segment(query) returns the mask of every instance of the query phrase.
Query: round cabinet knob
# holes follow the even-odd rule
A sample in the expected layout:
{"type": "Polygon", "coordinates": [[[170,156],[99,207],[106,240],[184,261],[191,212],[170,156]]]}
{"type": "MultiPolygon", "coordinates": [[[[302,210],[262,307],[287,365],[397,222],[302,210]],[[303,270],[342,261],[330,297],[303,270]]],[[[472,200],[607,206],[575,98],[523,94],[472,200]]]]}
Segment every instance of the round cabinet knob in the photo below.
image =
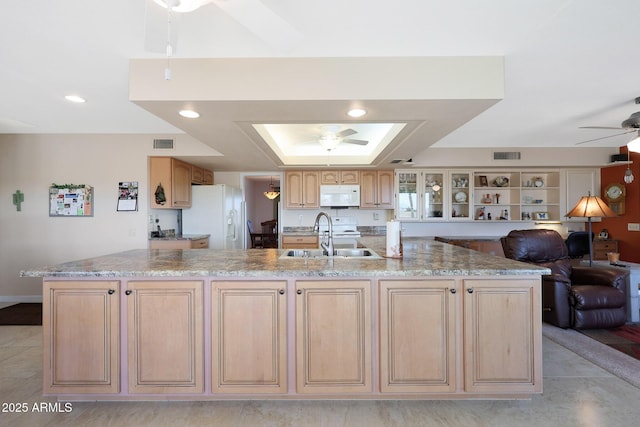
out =
{"type": "Polygon", "coordinates": [[[471,294],[474,292],[473,288],[468,288],[467,291],[470,295],[471,294]]]}
{"type": "Polygon", "coordinates": [[[453,289],[450,289],[450,291],[453,295],[454,294],[457,292],[455,288],[451,288],[453,289]]]}
{"type": "Polygon", "coordinates": [[[280,289],[279,292],[280,295],[284,295],[285,294],[285,290],[284,289],[280,289]]]}
{"type": "Polygon", "coordinates": [[[126,290],[125,293],[127,295],[129,295],[133,292],[130,290],[126,290]]]}
{"type": "Polygon", "coordinates": [[[109,295],[111,295],[115,293],[115,290],[111,289],[109,289],[108,292],[109,295]]]}
{"type": "Polygon", "coordinates": [[[303,294],[302,293],[302,290],[298,289],[296,293],[299,295],[303,294]]]}

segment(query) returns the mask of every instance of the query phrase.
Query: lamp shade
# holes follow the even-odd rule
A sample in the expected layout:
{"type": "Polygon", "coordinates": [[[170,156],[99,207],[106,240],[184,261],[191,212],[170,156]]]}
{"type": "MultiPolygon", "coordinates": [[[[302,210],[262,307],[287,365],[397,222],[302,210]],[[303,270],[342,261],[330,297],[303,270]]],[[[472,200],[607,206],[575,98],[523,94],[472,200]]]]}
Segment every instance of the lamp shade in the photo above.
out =
{"type": "Polygon", "coordinates": [[[567,217],[583,217],[587,218],[596,217],[612,217],[617,216],[600,197],[588,195],[589,196],[583,196],[578,202],[575,207],[566,214],[567,217]]]}

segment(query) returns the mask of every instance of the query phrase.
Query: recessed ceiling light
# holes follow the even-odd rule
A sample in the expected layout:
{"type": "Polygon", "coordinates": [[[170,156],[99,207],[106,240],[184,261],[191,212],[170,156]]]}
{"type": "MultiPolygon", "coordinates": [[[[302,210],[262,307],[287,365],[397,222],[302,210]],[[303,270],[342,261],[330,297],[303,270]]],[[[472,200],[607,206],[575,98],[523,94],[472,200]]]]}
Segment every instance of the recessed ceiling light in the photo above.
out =
{"type": "Polygon", "coordinates": [[[199,118],[200,116],[200,114],[195,111],[191,110],[182,110],[178,113],[182,116],[186,118],[190,118],[192,119],[199,118]]]}
{"type": "Polygon", "coordinates": [[[71,102],[78,103],[85,103],[86,101],[85,99],[79,96],[75,95],[68,95],[64,97],[66,98],[65,99],[71,102]]]}
{"type": "Polygon", "coordinates": [[[353,109],[349,110],[347,114],[351,117],[353,117],[355,118],[364,116],[367,112],[366,110],[358,108],[353,109]]]}

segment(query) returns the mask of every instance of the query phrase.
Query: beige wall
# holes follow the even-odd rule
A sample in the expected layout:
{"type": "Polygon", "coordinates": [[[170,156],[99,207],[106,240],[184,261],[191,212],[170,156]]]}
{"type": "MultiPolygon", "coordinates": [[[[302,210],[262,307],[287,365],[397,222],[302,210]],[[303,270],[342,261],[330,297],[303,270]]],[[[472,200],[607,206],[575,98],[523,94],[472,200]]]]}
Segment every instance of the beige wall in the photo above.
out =
{"type": "MultiPolygon", "coordinates": [[[[154,136],[144,135],[0,135],[0,246],[0,304],[8,302],[29,302],[41,296],[41,280],[19,277],[19,270],[28,269],[131,249],[147,247],[148,216],[147,156],[167,154],[151,149],[154,136]],[[53,183],[89,184],[95,189],[94,216],[81,218],[48,217],[48,188],[53,183]],[[116,212],[119,181],[139,181],[140,199],[138,212],[116,212]],[[12,203],[12,194],[19,189],[25,196],[19,213],[12,203]]],[[[168,155],[195,156],[210,156],[212,149],[187,136],[173,136],[176,148],[168,155]]]]}
{"type": "MultiPolygon", "coordinates": [[[[186,135],[0,135],[0,244],[0,303],[38,301],[41,297],[41,279],[19,278],[19,271],[136,248],[146,248],[149,225],[147,170],[147,157],[151,155],[167,155],[188,158],[208,157],[217,155],[213,149],[186,135]],[[95,188],[95,212],[93,217],[81,218],[48,217],[48,188],[53,183],[89,184],[95,188]],[[118,181],[138,181],[140,188],[140,202],[138,212],[116,212],[118,181]],[[152,149],[153,137],[173,137],[176,141],[176,149],[160,152],[152,149]],[[17,189],[24,193],[23,211],[18,212],[12,202],[12,195],[17,189]]],[[[586,160],[586,164],[605,164],[607,156],[603,150],[586,150],[581,153],[589,155],[576,159],[575,150],[560,157],[558,150],[545,156],[543,150],[536,150],[536,157],[541,159],[540,166],[550,166],[544,160],[564,158],[567,166],[586,160]]],[[[461,152],[437,149],[435,157],[419,156],[426,165],[437,157],[439,167],[468,162],[468,157],[489,158],[491,150],[485,150],[486,156],[460,156],[461,152]]],[[[283,210],[283,224],[311,226],[317,212],[307,211],[283,210]]],[[[360,225],[385,225],[387,211],[382,211],[374,218],[373,212],[353,210],[360,225]]],[[[240,186],[240,172],[216,173],[215,182],[240,186]]],[[[431,232],[429,228],[411,224],[413,234],[420,235],[431,232]]],[[[470,230],[458,228],[446,231],[455,234],[476,234],[470,230]]],[[[166,221],[170,221],[174,214],[169,212],[166,221]]],[[[440,235],[446,230],[438,228],[440,235]]]]}

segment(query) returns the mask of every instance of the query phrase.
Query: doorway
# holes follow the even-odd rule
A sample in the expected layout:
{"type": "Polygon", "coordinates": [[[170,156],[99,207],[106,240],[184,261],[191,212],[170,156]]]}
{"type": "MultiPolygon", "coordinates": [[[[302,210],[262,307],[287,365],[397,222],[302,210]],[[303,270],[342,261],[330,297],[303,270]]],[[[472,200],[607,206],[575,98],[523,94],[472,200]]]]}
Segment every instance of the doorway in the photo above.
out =
{"type": "MultiPolygon", "coordinates": [[[[241,175],[241,180],[245,202],[245,219],[252,222],[254,229],[256,233],[271,233],[275,234],[276,247],[280,247],[280,238],[282,225],[279,220],[281,216],[281,206],[279,194],[271,200],[264,194],[271,191],[280,192],[282,175],[281,173],[256,172],[254,173],[245,173],[241,175]]],[[[252,247],[247,225],[245,224],[246,233],[245,248],[250,248],[252,247]]]]}

